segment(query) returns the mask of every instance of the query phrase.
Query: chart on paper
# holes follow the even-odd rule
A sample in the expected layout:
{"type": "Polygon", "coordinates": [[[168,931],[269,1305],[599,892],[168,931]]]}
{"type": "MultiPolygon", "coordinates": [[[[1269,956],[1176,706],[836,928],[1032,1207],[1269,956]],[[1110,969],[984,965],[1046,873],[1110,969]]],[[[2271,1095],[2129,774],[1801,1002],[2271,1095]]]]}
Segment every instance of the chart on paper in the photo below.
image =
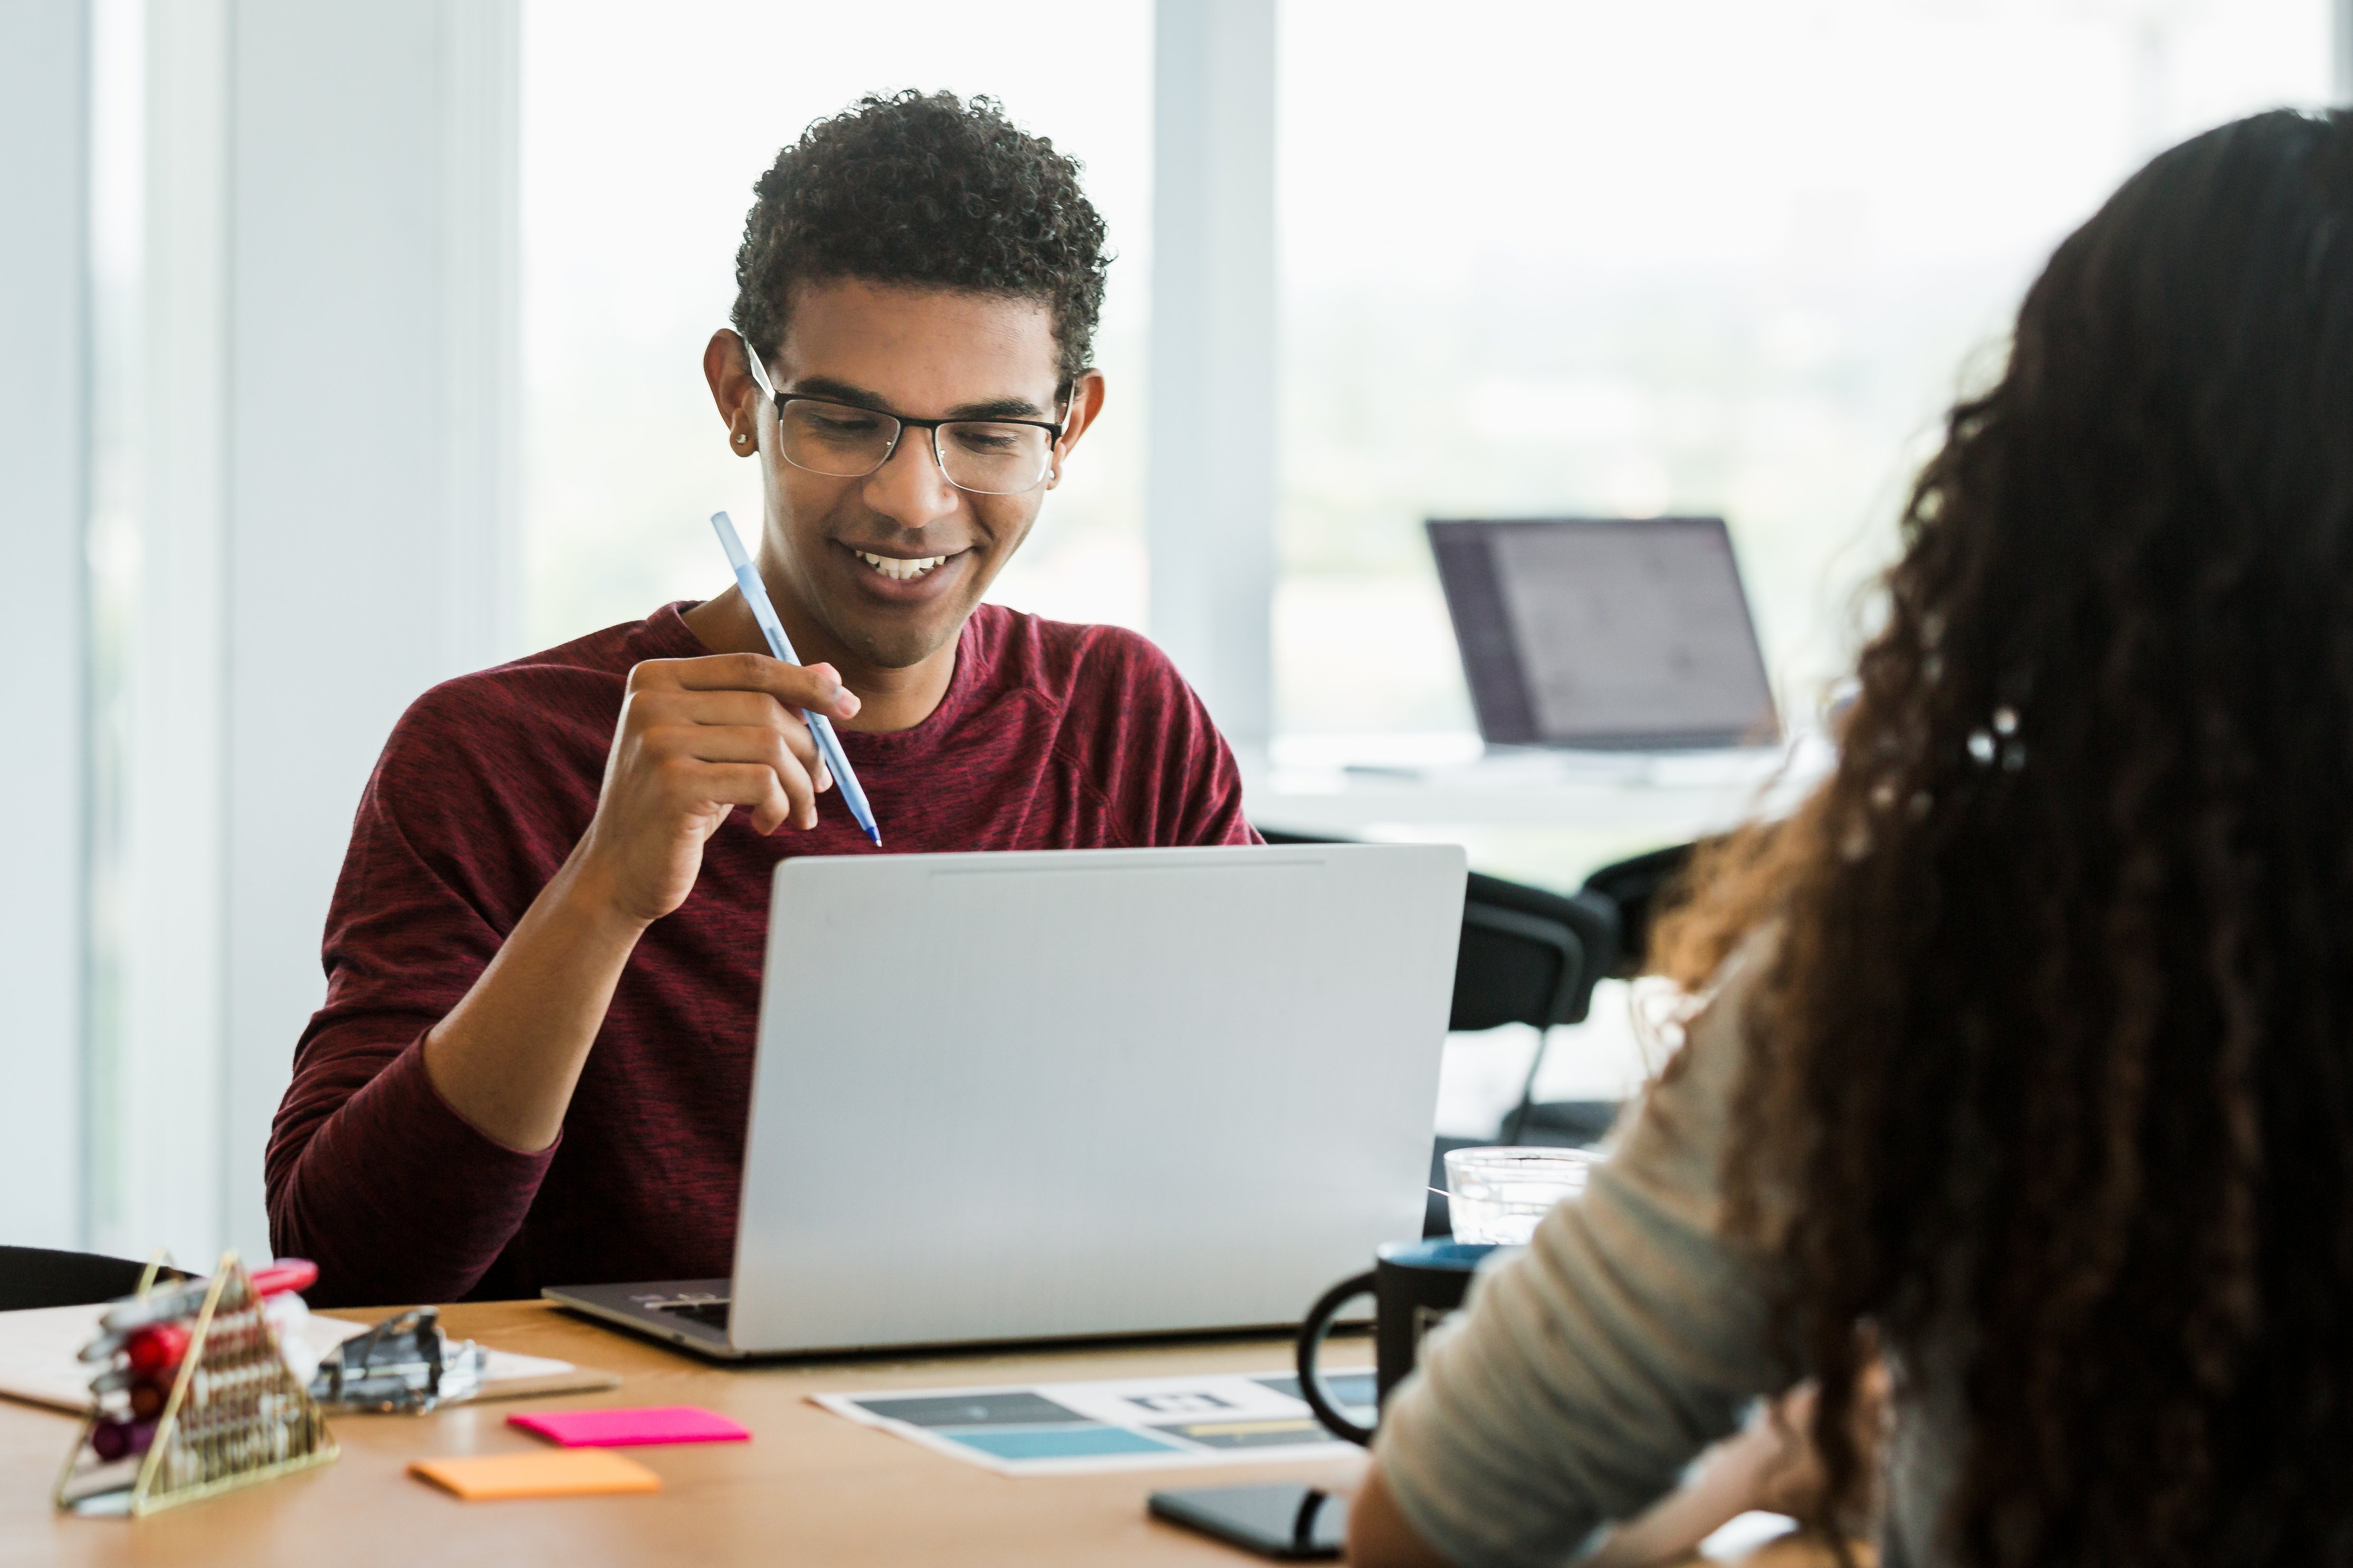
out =
{"type": "MultiPolygon", "coordinates": [[[[1356,1450],[1324,1429],[1300,1394],[1295,1374],[1271,1372],[994,1387],[810,1395],[812,1402],[860,1424],[881,1428],[935,1451],[1006,1475],[1068,1474],[1324,1458],[1356,1450]]],[[[1374,1417],[1375,1377],[1369,1370],[1329,1373],[1322,1379],[1329,1394],[1351,1419],[1368,1426],[1374,1417]]]]}

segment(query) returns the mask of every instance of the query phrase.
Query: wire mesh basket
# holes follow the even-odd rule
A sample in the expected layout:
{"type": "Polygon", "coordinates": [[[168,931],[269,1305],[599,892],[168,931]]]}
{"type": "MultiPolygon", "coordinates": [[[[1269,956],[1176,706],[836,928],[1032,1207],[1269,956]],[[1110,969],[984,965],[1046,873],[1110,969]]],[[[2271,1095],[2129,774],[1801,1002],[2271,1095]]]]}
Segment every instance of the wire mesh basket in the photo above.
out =
{"type": "MultiPolygon", "coordinates": [[[[124,1512],[141,1516],[332,1460],[339,1453],[319,1406],[286,1365],[276,1334],[248,1272],[233,1252],[224,1254],[197,1310],[167,1396],[142,1453],[106,1452],[97,1438],[110,1417],[96,1409],[85,1423],[53,1496],[58,1507],[82,1512],[124,1512]]],[[[153,1268],[139,1294],[145,1296],[153,1284],[153,1268]]]]}

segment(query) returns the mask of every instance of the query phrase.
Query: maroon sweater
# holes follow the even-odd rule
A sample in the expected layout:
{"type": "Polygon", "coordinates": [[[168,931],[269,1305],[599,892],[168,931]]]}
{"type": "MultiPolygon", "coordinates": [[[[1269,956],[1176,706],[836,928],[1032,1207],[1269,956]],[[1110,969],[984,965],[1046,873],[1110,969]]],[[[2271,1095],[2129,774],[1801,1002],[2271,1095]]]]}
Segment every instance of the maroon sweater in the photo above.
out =
{"type": "MultiPolygon", "coordinates": [[[[363,797],[324,934],[328,997],[303,1034],[267,1155],[272,1245],[321,1265],[315,1302],[381,1304],[535,1294],[543,1285],[724,1276],[730,1272],[773,867],[789,855],[875,853],[833,793],[820,796],[818,827],[760,837],[739,808],[707,843],[697,886],[681,909],[649,927],[625,969],[554,1146],[534,1154],[513,1151],[480,1133],[441,1100],[422,1066],[421,1038],[464,995],[591,821],[628,673],[639,660],[707,654],[673,604],[647,618],[434,688],[395,728],[363,797]]],[[[1250,841],[1235,763],[1197,697],[1151,643],[1116,627],[1068,626],[984,605],[962,631],[950,689],[933,716],[904,732],[839,732],[892,852],[1217,844],[1250,841]]]]}

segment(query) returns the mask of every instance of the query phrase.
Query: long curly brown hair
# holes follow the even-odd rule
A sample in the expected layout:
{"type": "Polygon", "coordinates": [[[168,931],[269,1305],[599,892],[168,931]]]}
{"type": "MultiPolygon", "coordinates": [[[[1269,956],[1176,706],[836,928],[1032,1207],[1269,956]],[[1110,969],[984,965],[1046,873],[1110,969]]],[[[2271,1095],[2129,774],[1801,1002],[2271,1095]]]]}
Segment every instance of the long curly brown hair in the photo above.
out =
{"type": "Polygon", "coordinates": [[[1999,384],[1961,403],[1912,495],[1834,776],[1789,821],[1733,840],[1663,941],[1670,970],[1694,980],[1763,921],[1779,930],[1746,1018],[1752,1054],[1725,1165],[1736,1210],[1774,1257],[1784,1331],[1823,1388],[1814,1431],[1839,1498],[1857,1496],[1868,1465],[1851,1420],[1869,1328],[1900,1366],[1953,1365],[1968,1419],[1944,1529],[1950,1560],[1973,1565],[2303,1563],[2353,1561],[2353,117],[2277,111],[2230,124],[2157,157],[2060,247],[2026,298],[1999,384]]]}

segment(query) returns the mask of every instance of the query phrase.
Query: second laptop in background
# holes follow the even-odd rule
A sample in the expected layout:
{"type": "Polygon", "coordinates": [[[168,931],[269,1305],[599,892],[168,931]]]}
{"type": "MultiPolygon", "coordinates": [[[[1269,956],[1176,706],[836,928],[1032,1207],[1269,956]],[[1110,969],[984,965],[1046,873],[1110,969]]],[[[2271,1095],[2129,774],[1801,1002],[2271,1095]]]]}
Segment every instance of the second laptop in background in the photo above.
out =
{"type": "Polygon", "coordinates": [[[1643,752],[1772,745],[1781,738],[1772,694],[1728,531],[1720,517],[1642,519],[1574,518],[1501,521],[1431,521],[1427,526],[1482,738],[1488,744],[1643,752]]]}

